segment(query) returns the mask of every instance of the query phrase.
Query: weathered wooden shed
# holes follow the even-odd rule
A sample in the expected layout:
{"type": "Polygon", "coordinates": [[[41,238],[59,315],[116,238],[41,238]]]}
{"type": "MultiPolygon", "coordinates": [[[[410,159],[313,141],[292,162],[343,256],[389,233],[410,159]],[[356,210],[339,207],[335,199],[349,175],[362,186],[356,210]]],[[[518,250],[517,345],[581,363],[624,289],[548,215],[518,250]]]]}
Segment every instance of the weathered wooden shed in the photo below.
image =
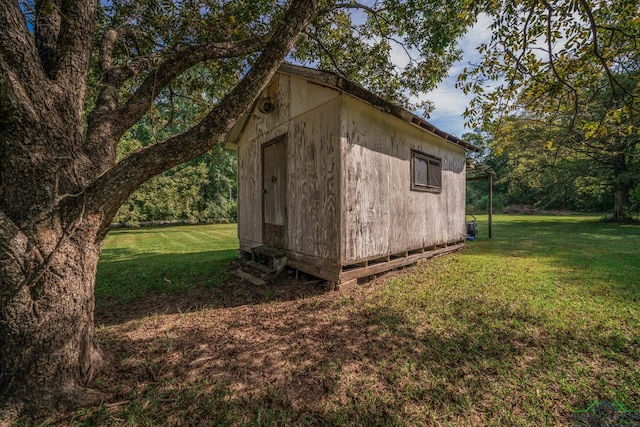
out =
{"type": "Polygon", "coordinates": [[[476,150],[473,146],[436,128],[424,120],[335,74],[292,65],[284,64],[251,110],[234,128],[227,139],[227,147],[238,150],[238,233],[241,251],[278,252],[285,255],[288,264],[302,271],[339,284],[352,283],[358,278],[374,274],[463,247],[466,235],[465,210],[465,184],[466,150],[476,150]]]}

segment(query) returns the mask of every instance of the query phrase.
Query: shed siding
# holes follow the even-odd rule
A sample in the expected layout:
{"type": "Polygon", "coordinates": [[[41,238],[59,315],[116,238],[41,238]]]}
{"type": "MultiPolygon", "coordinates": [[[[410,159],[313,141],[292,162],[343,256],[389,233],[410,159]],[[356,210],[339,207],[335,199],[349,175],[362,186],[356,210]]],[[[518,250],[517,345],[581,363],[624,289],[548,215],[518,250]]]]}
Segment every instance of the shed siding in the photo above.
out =
{"type": "Polygon", "coordinates": [[[412,125],[378,110],[349,96],[343,97],[342,122],[342,166],[344,171],[342,184],[343,226],[341,263],[346,265],[435,245],[463,240],[465,235],[465,151],[433,135],[427,134],[412,125]],[[411,149],[442,158],[442,191],[438,193],[411,191],[411,149]]]}
{"type": "Polygon", "coordinates": [[[238,206],[238,238],[262,245],[262,169],[261,148],[263,144],[281,136],[285,135],[287,159],[286,212],[286,240],[284,249],[306,255],[334,261],[338,261],[339,237],[339,190],[340,174],[339,170],[340,92],[314,84],[300,78],[279,74],[264,92],[276,100],[277,109],[271,114],[252,113],[238,142],[238,206]]]}
{"type": "Polygon", "coordinates": [[[239,239],[258,243],[262,243],[262,203],[261,182],[261,165],[260,144],[254,143],[241,143],[238,146],[238,235],[239,239]]]}
{"type": "Polygon", "coordinates": [[[299,117],[291,122],[289,134],[289,179],[288,183],[289,207],[289,237],[287,249],[298,253],[322,258],[334,261],[338,261],[339,233],[339,184],[340,180],[339,165],[339,113],[340,103],[338,98],[325,105],[299,117]]]}

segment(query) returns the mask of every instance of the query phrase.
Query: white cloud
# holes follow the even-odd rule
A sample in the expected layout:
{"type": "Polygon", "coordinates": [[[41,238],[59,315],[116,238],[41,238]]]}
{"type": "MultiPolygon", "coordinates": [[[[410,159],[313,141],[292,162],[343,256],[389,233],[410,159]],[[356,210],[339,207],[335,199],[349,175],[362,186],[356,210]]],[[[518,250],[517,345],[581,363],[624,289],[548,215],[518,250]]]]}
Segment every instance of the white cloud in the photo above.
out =
{"type": "MultiPolygon", "coordinates": [[[[398,43],[392,42],[391,45],[391,51],[390,58],[391,62],[400,68],[404,68],[409,64],[410,60],[408,53],[403,46],[398,43]]],[[[413,55],[418,55],[414,52],[409,52],[413,55]]]]}
{"type": "Polygon", "coordinates": [[[459,42],[459,47],[463,52],[463,59],[453,64],[449,71],[449,76],[444,80],[432,91],[417,99],[412,99],[413,102],[427,99],[433,102],[436,107],[429,117],[429,122],[446,132],[460,137],[471,130],[464,128],[464,119],[462,115],[470,101],[471,97],[464,94],[461,89],[457,89],[455,85],[458,76],[464,68],[480,61],[480,55],[477,50],[480,45],[489,41],[491,36],[491,18],[481,13],[476,23],[459,42]]]}
{"type": "Polygon", "coordinates": [[[479,59],[480,56],[476,49],[479,46],[483,43],[489,42],[491,35],[491,31],[490,27],[492,23],[492,18],[482,12],[478,17],[475,25],[468,30],[464,37],[460,40],[459,47],[465,52],[466,60],[473,61],[479,59]]]}

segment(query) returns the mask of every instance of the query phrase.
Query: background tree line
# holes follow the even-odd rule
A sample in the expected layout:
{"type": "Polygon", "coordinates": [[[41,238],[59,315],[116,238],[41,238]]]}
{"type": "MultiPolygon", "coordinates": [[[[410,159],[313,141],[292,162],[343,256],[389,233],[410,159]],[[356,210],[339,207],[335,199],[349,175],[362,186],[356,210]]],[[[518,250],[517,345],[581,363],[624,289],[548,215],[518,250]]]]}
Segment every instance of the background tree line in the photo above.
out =
{"type": "MultiPolygon", "coordinates": [[[[491,165],[498,174],[497,201],[500,205],[524,204],[546,209],[583,210],[609,213],[614,220],[625,220],[640,205],[640,104],[638,94],[640,87],[640,24],[638,3],[631,1],[590,3],[583,0],[575,2],[542,2],[538,6],[525,2],[505,2],[500,5],[490,42],[479,48],[484,55],[481,63],[465,71],[458,79],[458,86],[474,97],[465,115],[471,124],[482,130],[469,137],[485,149],[480,158],[491,165]]],[[[475,183],[469,190],[469,201],[478,200],[480,188],[475,183]]]]}
{"type": "MultiPolygon", "coordinates": [[[[609,217],[614,216],[616,207],[616,189],[622,187],[625,199],[619,202],[624,216],[637,216],[640,209],[640,150],[637,143],[638,133],[636,123],[625,123],[626,130],[616,135],[603,135],[599,138],[590,138],[588,147],[579,150],[575,144],[567,144],[568,135],[565,128],[557,127],[526,114],[504,118],[499,127],[489,131],[478,130],[463,137],[483,149],[474,159],[491,166],[498,176],[494,184],[493,207],[497,210],[503,210],[515,206],[525,206],[542,210],[562,210],[600,213],[609,217]]],[[[467,183],[467,208],[474,213],[485,212],[488,208],[487,182],[475,181],[467,183]]]]}
{"type": "MultiPolygon", "coordinates": [[[[237,218],[237,165],[235,152],[225,149],[220,145],[215,147],[209,152],[191,161],[176,167],[149,180],[127,199],[114,218],[114,222],[130,226],[137,226],[144,222],[170,221],[207,222],[235,222],[237,218]]],[[[152,143],[151,128],[146,124],[140,124],[124,137],[118,149],[118,155],[123,157],[133,151],[152,143]]]]}

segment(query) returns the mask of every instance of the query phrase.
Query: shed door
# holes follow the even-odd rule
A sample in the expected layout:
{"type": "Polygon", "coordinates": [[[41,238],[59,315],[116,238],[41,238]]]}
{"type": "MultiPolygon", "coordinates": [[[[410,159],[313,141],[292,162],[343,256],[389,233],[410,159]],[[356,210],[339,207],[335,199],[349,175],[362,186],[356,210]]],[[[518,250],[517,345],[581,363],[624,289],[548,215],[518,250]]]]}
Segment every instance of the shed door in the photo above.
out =
{"type": "Polygon", "coordinates": [[[263,147],[263,242],[265,245],[283,248],[285,241],[286,209],[286,172],[285,139],[281,139],[263,147]]]}

